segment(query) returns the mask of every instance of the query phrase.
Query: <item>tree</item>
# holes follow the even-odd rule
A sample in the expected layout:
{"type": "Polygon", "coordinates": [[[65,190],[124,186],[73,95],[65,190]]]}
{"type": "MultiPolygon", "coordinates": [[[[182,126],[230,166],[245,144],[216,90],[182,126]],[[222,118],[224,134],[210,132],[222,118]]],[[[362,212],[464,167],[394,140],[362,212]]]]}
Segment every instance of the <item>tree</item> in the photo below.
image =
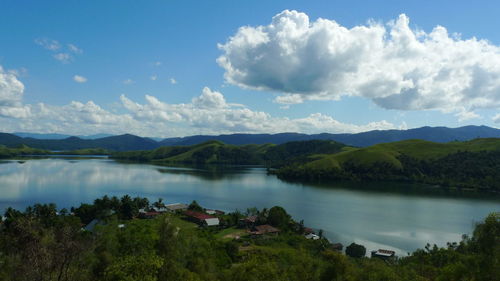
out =
{"type": "Polygon", "coordinates": [[[350,245],[346,247],[346,255],[351,256],[349,257],[359,258],[364,257],[366,253],[366,248],[362,245],[360,245],[355,243],[351,243],[350,245]]]}
{"type": "Polygon", "coordinates": [[[200,212],[203,212],[203,208],[198,204],[196,200],[193,200],[189,206],[188,207],[189,210],[200,212]]]}
{"type": "Polygon", "coordinates": [[[285,210],[284,208],[277,206],[273,206],[269,211],[268,217],[267,218],[267,222],[271,225],[282,229],[283,230],[288,229],[291,217],[285,210]]]}
{"type": "Polygon", "coordinates": [[[164,202],[163,204],[163,199],[161,198],[157,198],[159,199],[155,202],[153,204],[154,207],[160,209],[160,208],[164,208],[165,206],[164,202]]]}
{"type": "Polygon", "coordinates": [[[136,205],[129,195],[124,195],[121,199],[121,203],[120,214],[122,218],[127,219],[131,219],[138,214],[138,209],[136,205]]]}

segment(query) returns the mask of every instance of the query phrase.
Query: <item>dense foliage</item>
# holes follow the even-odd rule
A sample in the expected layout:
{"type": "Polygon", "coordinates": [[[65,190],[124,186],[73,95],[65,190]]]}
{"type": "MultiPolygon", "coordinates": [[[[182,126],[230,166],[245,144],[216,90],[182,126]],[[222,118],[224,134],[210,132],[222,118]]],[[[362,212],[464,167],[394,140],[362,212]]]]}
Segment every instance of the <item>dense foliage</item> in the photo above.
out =
{"type": "Polygon", "coordinates": [[[262,145],[246,145],[240,146],[230,145],[217,141],[209,141],[201,144],[190,146],[175,146],[161,147],[157,149],[148,151],[141,151],[119,152],[111,155],[112,158],[120,160],[143,161],[149,161],[159,163],[182,164],[226,164],[249,165],[266,165],[270,167],[279,167],[294,162],[301,162],[311,155],[322,153],[335,153],[340,151],[345,145],[332,141],[313,140],[309,141],[291,142],[279,145],[264,144],[262,145]]]}
{"type": "MultiPolygon", "coordinates": [[[[181,214],[165,214],[150,220],[130,218],[141,207],[150,208],[147,199],[125,196],[121,198],[105,197],[95,200],[94,204],[86,204],[74,209],[74,215],[65,210],[58,211],[53,204],[38,204],[22,212],[9,208],[5,214],[6,219],[0,225],[0,280],[325,280],[497,280],[500,275],[500,214],[491,214],[481,223],[477,225],[471,237],[464,236],[460,243],[450,243],[445,249],[428,245],[406,257],[386,261],[375,258],[353,258],[332,250],[327,239],[307,240],[300,233],[304,223],[295,223],[282,207],[274,207],[268,210],[248,209],[245,215],[256,215],[261,222],[281,227],[280,235],[261,238],[242,237],[237,239],[229,235],[243,232],[235,226],[243,215],[239,212],[222,215],[223,227],[213,229],[199,228],[192,223],[182,220],[181,214]],[[103,221],[91,231],[82,230],[82,223],[98,217],[103,221]]],[[[362,246],[348,248],[357,253],[362,246]]]]}
{"type": "Polygon", "coordinates": [[[11,148],[0,145],[0,159],[13,158],[13,157],[29,155],[43,155],[48,154],[51,152],[45,150],[39,149],[30,148],[30,147],[23,145],[13,148],[11,148]]]}
{"type": "Polygon", "coordinates": [[[470,189],[495,192],[500,192],[500,139],[478,139],[470,142],[454,142],[447,144],[441,144],[419,141],[409,141],[384,144],[362,149],[349,149],[339,153],[322,156],[318,159],[313,158],[301,163],[292,163],[274,171],[281,179],[307,181],[357,180],[361,181],[398,181],[417,182],[462,189],[470,189]]]}

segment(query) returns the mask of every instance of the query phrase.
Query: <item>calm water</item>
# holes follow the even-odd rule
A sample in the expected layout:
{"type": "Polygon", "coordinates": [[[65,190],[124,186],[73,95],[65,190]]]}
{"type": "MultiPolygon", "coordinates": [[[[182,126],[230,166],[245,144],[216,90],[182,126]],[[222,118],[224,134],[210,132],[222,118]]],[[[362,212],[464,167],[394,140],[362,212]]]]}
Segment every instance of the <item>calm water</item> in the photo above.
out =
{"type": "MultiPolygon", "coordinates": [[[[147,197],[154,201],[160,196],[166,203],[198,201],[202,206],[230,211],[237,209],[242,210],[251,207],[271,207],[275,205],[283,206],[297,220],[303,219],[307,226],[324,230],[327,237],[333,242],[340,242],[345,245],[352,242],[361,243],[369,250],[381,248],[395,249],[400,254],[423,247],[427,242],[445,245],[447,241],[459,241],[462,234],[471,232],[475,223],[483,219],[489,212],[500,211],[500,201],[496,199],[475,199],[442,195],[406,194],[352,189],[353,184],[338,184],[329,187],[287,183],[267,174],[264,169],[247,167],[216,169],[171,168],[144,164],[124,164],[105,159],[88,159],[82,160],[53,158],[36,160],[0,162],[0,212],[10,206],[20,210],[35,203],[56,203],[59,208],[76,206],[83,202],[91,202],[96,198],[106,194],[120,196],[125,194],[147,197]]],[[[402,187],[411,190],[410,184],[402,187]]]]}

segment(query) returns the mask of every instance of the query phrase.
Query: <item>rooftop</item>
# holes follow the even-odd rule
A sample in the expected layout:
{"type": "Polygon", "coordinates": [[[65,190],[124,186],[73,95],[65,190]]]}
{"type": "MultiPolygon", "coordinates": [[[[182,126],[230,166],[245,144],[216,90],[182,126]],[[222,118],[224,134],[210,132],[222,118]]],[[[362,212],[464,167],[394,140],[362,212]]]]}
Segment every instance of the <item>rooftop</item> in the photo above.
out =
{"type": "Polygon", "coordinates": [[[185,215],[199,220],[203,220],[207,219],[216,218],[216,217],[203,213],[198,212],[189,210],[188,209],[185,213],[185,215]]]}
{"type": "Polygon", "coordinates": [[[280,230],[270,225],[258,225],[260,226],[255,226],[256,232],[255,230],[254,234],[259,234],[274,233],[278,233],[279,231],[280,230]]]}

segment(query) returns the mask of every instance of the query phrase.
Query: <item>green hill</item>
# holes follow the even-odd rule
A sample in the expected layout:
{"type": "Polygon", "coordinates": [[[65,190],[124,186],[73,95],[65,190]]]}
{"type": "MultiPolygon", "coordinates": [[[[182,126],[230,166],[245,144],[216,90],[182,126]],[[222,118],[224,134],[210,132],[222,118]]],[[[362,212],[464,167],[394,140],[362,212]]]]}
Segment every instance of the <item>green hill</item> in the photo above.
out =
{"type": "Polygon", "coordinates": [[[366,148],[349,147],[337,142],[320,140],[292,142],[279,145],[270,144],[237,146],[225,144],[219,141],[211,141],[191,146],[176,146],[162,147],[148,151],[121,152],[113,154],[112,158],[120,160],[143,161],[166,164],[202,164],[265,165],[281,179],[305,181],[356,180],[363,181],[398,181],[419,182],[461,188],[500,191],[500,139],[490,138],[462,142],[438,143],[420,140],[408,140],[374,145],[366,148]]]}
{"type": "Polygon", "coordinates": [[[240,146],[225,144],[219,141],[208,141],[200,144],[189,146],[167,146],[148,151],[117,152],[110,156],[114,159],[163,163],[202,164],[226,164],[249,165],[265,165],[273,167],[279,167],[285,165],[285,163],[302,162],[310,156],[319,153],[332,153],[340,151],[345,145],[332,141],[328,141],[315,140],[307,141],[291,142],[279,145],[269,144],[263,144],[259,145],[253,144],[240,146]]]}
{"type": "Polygon", "coordinates": [[[24,145],[21,145],[17,147],[13,148],[11,148],[0,145],[0,159],[4,159],[9,158],[26,155],[43,155],[48,154],[51,152],[45,150],[32,148],[24,145]]]}
{"type": "Polygon", "coordinates": [[[228,145],[218,141],[209,141],[204,143],[192,146],[178,146],[162,147],[149,151],[139,151],[115,153],[111,157],[115,159],[138,161],[149,161],[157,163],[163,163],[204,164],[261,164],[260,151],[269,145],[252,145],[242,146],[228,145]]]}
{"type": "Polygon", "coordinates": [[[437,143],[419,140],[409,140],[375,145],[365,148],[345,148],[338,153],[309,156],[309,161],[299,164],[288,165],[276,171],[279,177],[286,179],[312,180],[316,181],[345,179],[366,180],[396,180],[413,181],[468,188],[500,190],[500,139],[489,138],[491,139],[479,139],[463,142],[437,143]]]}

